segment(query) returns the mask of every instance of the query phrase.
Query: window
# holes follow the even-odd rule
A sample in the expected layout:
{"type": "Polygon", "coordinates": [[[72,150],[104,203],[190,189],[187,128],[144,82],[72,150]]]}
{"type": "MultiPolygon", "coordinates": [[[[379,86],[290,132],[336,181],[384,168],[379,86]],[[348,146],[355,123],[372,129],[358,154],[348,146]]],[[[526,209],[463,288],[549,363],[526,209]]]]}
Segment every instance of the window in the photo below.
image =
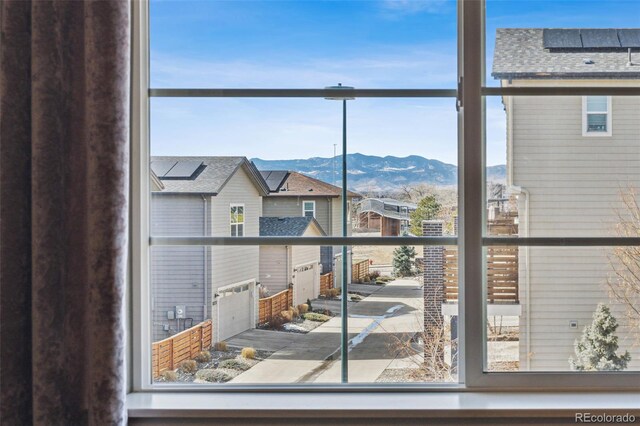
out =
{"type": "MultiPolygon", "coordinates": [[[[460,40],[454,32],[442,57],[415,45],[381,61],[348,61],[330,70],[371,87],[327,87],[326,73],[263,73],[255,63],[231,60],[224,65],[241,65],[242,74],[211,66],[194,73],[190,66],[203,58],[151,61],[152,89],[143,81],[141,97],[151,105],[151,148],[165,154],[173,145],[186,157],[211,152],[212,147],[179,146],[174,138],[200,125],[205,136],[216,135],[223,123],[236,126],[223,136],[233,141],[214,147],[222,151],[215,164],[204,160],[189,179],[220,183],[208,202],[193,190],[175,195],[188,184],[164,177],[164,208],[183,216],[187,204],[193,216],[184,215],[170,231],[145,230],[149,201],[159,194],[139,190],[140,217],[136,229],[140,270],[140,342],[137,366],[137,389],[167,388],[166,378],[156,379],[152,373],[152,351],[161,349],[160,339],[152,346],[150,313],[161,298],[152,298],[154,273],[190,273],[189,280],[171,279],[172,283],[186,284],[205,315],[214,320],[214,336],[226,340],[256,326],[253,320],[264,306],[302,306],[310,299],[313,313],[335,318],[308,315],[334,327],[332,346],[319,348],[311,369],[282,368],[283,381],[249,382],[261,385],[320,383],[341,386],[356,382],[383,388],[399,372],[386,367],[407,368],[389,349],[388,338],[414,354],[401,360],[435,367],[413,383],[426,388],[447,386],[486,389],[543,389],[568,388],[639,389],[638,363],[632,363],[623,371],[580,372],[568,363],[577,334],[591,319],[597,301],[613,303],[593,279],[611,273],[606,259],[640,245],[638,234],[613,235],[603,224],[614,225],[612,207],[620,206],[612,189],[632,178],[638,160],[636,114],[640,107],[640,88],[615,79],[563,79],[564,62],[558,71],[520,68],[537,54],[558,57],[585,48],[584,40],[608,40],[608,33],[557,33],[550,23],[535,23],[542,16],[532,7],[526,21],[504,28],[515,4],[519,16],[536,2],[458,1],[459,13],[446,8],[436,21],[451,18],[446,28],[460,28],[460,40]],[[397,299],[406,299],[373,316],[357,304],[368,296],[351,292],[352,287],[371,279],[392,292],[390,267],[370,268],[370,256],[381,256],[391,265],[397,252],[399,273],[421,272],[397,299]],[[302,237],[299,197],[319,197],[329,187],[331,218],[314,237],[302,237]],[[579,124],[584,135],[610,135],[613,96],[618,117],[625,111],[630,138],[613,147],[580,145],[579,124]],[[335,195],[357,181],[366,196],[353,207],[353,224],[344,234],[341,226],[352,212],[335,195]],[[259,144],[287,152],[289,163],[272,158],[272,151],[250,152],[251,130],[257,126],[263,135],[273,134],[273,143],[259,144]],[[384,208],[388,194],[408,200],[417,220],[384,208]],[[250,290],[216,299],[215,289],[251,281],[250,290]],[[437,191],[426,185],[408,189],[405,182],[417,175],[433,175],[437,191]],[[384,77],[362,79],[357,65],[383,71],[384,77]],[[409,311],[421,315],[415,329],[398,319],[409,311]],[[421,71],[411,78],[390,70],[407,64],[421,71]],[[299,154],[318,161],[297,175],[299,154]],[[415,142],[413,154],[392,152],[410,138],[415,142]],[[262,203],[256,218],[245,217],[244,207],[262,203]],[[383,372],[363,367],[372,356],[381,361],[383,372]],[[331,277],[314,275],[318,264],[331,266],[331,277]],[[378,338],[380,352],[357,353],[378,338]],[[416,156],[448,156],[448,161],[423,162],[416,156]],[[361,152],[370,147],[382,150],[373,161],[361,152]],[[162,250],[168,247],[190,248],[178,257],[162,250]],[[379,327],[386,321],[407,325],[407,330],[379,327]],[[580,47],[555,46],[558,41],[579,40],[580,47]],[[181,60],[183,72],[173,80],[169,74],[181,60]],[[237,194],[258,199],[228,206],[230,200],[244,202],[237,194]],[[435,57],[432,62],[413,64],[414,58],[435,57]],[[362,118],[372,110],[379,114],[368,122],[362,118]],[[191,271],[184,258],[203,267],[191,271]],[[199,113],[218,121],[212,127],[199,113]],[[412,236],[399,235],[406,225],[412,236]],[[424,69],[429,69],[429,79],[422,81],[424,69]],[[283,75],[295,79],[296,89],[283,75]],[[417,137],[408,130],[420,128],[417,137]],[[204,223],[190,221],[205,216],[204,223]]],[[[383,2],[386,9],[372,15],[396,31],[411,28],[409,36],[429,38],[419,15],[431,8],[414,7],[397,12],[405,2],[383,2]]],[[[369,7],[375,2],[318,2],[318,9],[298,21],[308,25],[332,6],[369,7]]],[[[639,28],[633,3],[620,2],[630,8],[611,41],[624,40],[626,28],[639,28]]],[[[144,143],[139,147],[139,187],[144,189],[150,155],[144,143]]],[[[228,380],[243,386],[241,373],[231,377],[227,371],[202,379],[213,388],[228,380]]],[[[281,329],[303,332],[301,323],[287,320],[287,315],[270,318],[281,329]]],[[[559,13],[569,29],[579,26],[584,13],[559,13]]],[[[245,23],[274,22],[261,18],[212,27],[223,33],[245,23]]],[[[161,21],[179,27],[172,19],[156,20],[156,40],[180,44],[163,36],[161,21]]],[[[570,10],[577,2],[543,2],[546,7],[570,10]]],[[[312,31],[291,51],[298,52],[317,39],[312,31]]],[[[315,216],[315,202],[303,201],[302,216],[315,216]]],[[[630,346],[627,334],[620,339],[621,355],[630,346]]],[[[265,11],[278,2],[251,2],[265,11]]],[[[166,14],[171,2],[157,2],[166,14]]],[[[628,329],[618,305],[621,329],[628,329]]],[[[246,2],[229,2],[233,8],[246,7],[246,2]]],[[[142,101],[142,127],[148,114],[142,101]]],[[[367,33],[362,26],[348,37],[367,33]]],[[[258,352],[259,363],[272,355],[258,352]]],[[[224,55],[240,51],[228,45],[224,55]]],[[[384,39],[392,30],[375,32],[384,39]]],[[[251,45],[265,46],[258,36],[251,45]]],[[[187,30],[184,39],[198,38],[187,30]]],[[[323,27],[317,34],[334,34],[323,27]]]]}
{"type": "Polygon", "coordinates": [[[303,216],[308,217],[313,217],[315,218],[316,213],[315,209],[316,205],[315,201],[303,201],[303,216]]]}
{"type": "Polygon", "coordinates": [[[244,205],[240,204],[232,204],[230,207],[230,221],[231,237],[244,236],[244,224],[245,220],[244,211],[244,205]]]}
{"type": "Polygon", "coordinates": [[[583,136],[611,136],[612,132],[611,125],[612,121],[611,106],[611,96],[585,96],[583,99],[583,136]]]}

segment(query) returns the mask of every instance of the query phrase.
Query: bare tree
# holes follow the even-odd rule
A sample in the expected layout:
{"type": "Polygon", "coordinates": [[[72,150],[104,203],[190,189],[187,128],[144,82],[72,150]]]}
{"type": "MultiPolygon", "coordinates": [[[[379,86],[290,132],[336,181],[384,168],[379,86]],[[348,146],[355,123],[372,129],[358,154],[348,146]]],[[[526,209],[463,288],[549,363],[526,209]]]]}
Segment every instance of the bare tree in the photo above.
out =
{"type": "MultiPolygon", "coordinates": [[[[614,248],[608,258],[614,274],[607,281],[610,298],[619,303],[625,308],[625,316],[635,331],[635,337],[640,344],[640,247],[632,246],[624,246],[614,248]]],[[[638,202],[638,192],[634,187],[630,186],[619,193],[624,206],[616,212],[618,220],[616,227],[617,234],[621,237],[640,237],[640,206],[638,202]]]]}

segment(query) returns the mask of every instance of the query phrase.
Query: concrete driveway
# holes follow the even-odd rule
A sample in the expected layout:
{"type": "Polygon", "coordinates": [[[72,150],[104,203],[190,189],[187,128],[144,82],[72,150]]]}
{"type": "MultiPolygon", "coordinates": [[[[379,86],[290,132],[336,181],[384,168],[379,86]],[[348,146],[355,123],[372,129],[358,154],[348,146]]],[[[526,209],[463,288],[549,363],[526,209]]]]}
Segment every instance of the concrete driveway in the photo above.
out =
{"type": "MultiPolygon", "coordinates": [[[[413,280],[396,280],[379,289],[358,303],[349,305],[349,383],[372,383],[393,361],[398,362],[398,352],[394,345],[400,336],[411,335],[421,330],[422,325],[423,293],[419,283],[413,280]]],[[[290,344],[278,350],[270,357],[233,379],[231,383],[255,384],[276,383],[338,383],[340,379],[340,342],[341,318],[335,317],[305,335],[297,335],[290,344]]],[[[254,348],[261,345],[253,343],[254,348]]]]}

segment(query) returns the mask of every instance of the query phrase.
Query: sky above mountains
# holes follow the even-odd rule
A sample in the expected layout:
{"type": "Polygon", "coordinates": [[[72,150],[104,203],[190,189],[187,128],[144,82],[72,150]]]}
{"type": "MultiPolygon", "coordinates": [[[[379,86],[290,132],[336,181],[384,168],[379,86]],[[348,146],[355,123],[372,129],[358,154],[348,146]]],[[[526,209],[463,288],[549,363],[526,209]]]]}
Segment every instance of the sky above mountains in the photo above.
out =
{"type": "MultiPolygon", "coordinates": [[[[359,1],[298,0],[224,1],[163,1],[151,0],[151,86],[158,88],[250,88],[319,88],[340,83],[360,88],[456,88],[456,6],[453,0],[401,0],[359,1]]],[[[155,99],[151,101],[151,145],[153,155],[241,155],[271,159],[331,157],[335,144],[341,144],[341,103],[322,99],[155,99]]],[[[385,156],[419,155],[457,164],[457,129],[454,99],[358,99],[349,103],[349,152],[385,156]]],[[[640,1],[560,0],[527,1],[487,0],[487,67],[490,71],[494,36],[496,27],[640,27],[640,1]]],[[[505,163],[505,117],[499,99],[489,99],[487,123],[487,161],[489,165],[505,163]]],[[[496,85],[488,70],[488,85],[496,85]]]]}

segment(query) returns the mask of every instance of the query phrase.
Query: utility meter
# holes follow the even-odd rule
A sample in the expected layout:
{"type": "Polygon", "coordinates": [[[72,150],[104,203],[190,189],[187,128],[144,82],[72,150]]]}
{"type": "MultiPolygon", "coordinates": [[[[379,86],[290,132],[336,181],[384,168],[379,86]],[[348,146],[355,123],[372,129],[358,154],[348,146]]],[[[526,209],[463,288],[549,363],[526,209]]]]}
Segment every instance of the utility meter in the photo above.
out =
{"type": "Polygon", "coordinates": [[[186,310],[185,305],[176,305],[175,308],[175,318],[178,319],[184,319],[186,316],[186,310]]]}

